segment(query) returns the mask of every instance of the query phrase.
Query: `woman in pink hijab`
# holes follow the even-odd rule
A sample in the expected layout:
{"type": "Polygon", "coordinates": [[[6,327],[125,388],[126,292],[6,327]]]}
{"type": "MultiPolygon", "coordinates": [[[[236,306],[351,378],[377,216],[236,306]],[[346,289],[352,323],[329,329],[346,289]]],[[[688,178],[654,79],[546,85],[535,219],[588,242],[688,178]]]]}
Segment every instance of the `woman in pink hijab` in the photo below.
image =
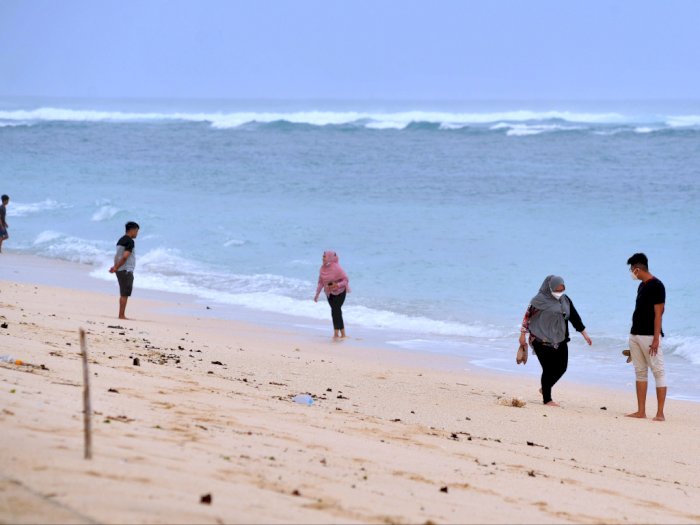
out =
{"type": "Polygon", "coordinates": [[[347,275],[338,263],[338,257],[336,253],[332,251],[326,251],[323,255],[323,263],[320,269],[317,290],[313,301],[317,302],[322,288],[326,295],[331,308],[334,331],[334,338],[344,338],[346,337],[341,309],[346,297],[346,293],[350,292],[349,285],[349,281],[347,275]]]}

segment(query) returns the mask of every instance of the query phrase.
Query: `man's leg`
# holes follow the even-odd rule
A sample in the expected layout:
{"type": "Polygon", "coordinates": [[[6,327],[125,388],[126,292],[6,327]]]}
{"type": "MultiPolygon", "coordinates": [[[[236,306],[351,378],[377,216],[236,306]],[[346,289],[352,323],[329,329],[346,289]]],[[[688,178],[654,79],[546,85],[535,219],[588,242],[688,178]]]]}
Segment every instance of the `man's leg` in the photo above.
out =
{"type": "Polygon", "coordinates": [[[636,379],[636,393],[638,408],[636,412],[625,415],[634,418],[646,418],[646,401],[648,382],[648,363],[647,359],[648,353],[648,345],[644,348],[645,344],[644,340],[640,342],[641,336],[637,336],[631,335],[629,339],[630,353],[635,371],[636,379]]]}
{"type": "Polygon", "coordinates": [[[125,313],[128,299],[132,293],[133,285],[133,273],[125,271],[116,272],[120,290],[119,313],[119,319],[127,320],[125,313]]]}
{"type": "Polygon", "coordinates": [[[120,296],[119,305],[119,319],[127,319],[125,315],[126,305],[127,307],[128,296],[120,296]]]}
{"type": "Polygon", "coordinates": [[[655,421],[665,421],[664,410],[665,403],[667,392],[667,387],[665,374],[664,359],[663,353],[661,348],[659,348],[657,354],[650,358],[651,368],[655,379],[657,400],[657,411],[656,416],[652,419],[655,421]]]}
{"type": "Polygon", "coordinates": [[[625,415],[628,417],[639,418],[646,418],[645,408],[648,383],[647,381],[636,381],[636,393],[638,405],[638,409],[636,412],[625,415]]]}
{"type": "Polygon", "coordinates": [[[667,392],[667,387],[656,387],[657,401],[657,413],[653,420],[656,421],[665,421],[664,409],[667,392]]]}

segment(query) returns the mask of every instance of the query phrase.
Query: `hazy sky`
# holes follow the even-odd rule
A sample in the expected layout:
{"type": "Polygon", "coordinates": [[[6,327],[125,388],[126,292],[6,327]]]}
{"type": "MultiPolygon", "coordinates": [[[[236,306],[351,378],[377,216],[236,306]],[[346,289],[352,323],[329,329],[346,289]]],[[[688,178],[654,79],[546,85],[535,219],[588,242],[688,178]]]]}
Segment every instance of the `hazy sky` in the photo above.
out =
{"type": "Polygon", "coordinates": [[[444,0],[0,0],[0,96],[194,97],[199,98],[522,99],[700,99],[700,1],[692,0],[444,0]]]}

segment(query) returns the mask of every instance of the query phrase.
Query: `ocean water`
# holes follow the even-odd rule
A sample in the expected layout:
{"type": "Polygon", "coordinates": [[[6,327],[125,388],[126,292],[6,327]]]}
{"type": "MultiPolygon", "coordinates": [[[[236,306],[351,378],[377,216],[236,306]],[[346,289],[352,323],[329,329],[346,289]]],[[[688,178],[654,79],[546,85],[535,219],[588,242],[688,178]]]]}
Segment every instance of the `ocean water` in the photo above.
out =
{"type": "Polygon", "coordinates": [[[465,366],[482,366],[511,373],[538,374],[537,360],[518,370],[514,362],[519,324],[526,306],[547,274],[561,274],[595,344],[589,349],[575,333],[568,378],[629,388],[635,378],[619,353],[626,345],[637,286],[630,278],[625,261],[634,251],[648,253],[651,269],[666,284],[665,348],[672,397],[700,400],[700,276],[695,264],[700,258],[700,102],[613,103],[575,102],[313,102],[0,99],[0,192],[10,194],[8,250],[89,264],[95,279],[112,279],[106,272],[126,220],[140,222],[136,287],[189,293],[210,304],[228,305],[240,312],[267,312],[283,323],[291,316],[331,330],[328,305],[312,302],[322,251],[336,249],[353,286],[344,310],[349,333],[361,331],[400,351],[442,353],[464,357],[465,366]]]}

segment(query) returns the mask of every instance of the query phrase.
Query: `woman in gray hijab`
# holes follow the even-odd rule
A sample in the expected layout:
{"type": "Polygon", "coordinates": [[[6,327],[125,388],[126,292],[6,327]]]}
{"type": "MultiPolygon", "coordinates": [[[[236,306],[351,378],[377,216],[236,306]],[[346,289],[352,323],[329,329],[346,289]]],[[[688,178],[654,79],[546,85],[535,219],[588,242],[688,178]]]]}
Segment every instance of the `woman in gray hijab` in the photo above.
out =
{"type": "Polygon", "coordinates": [[[540,288],[539,292],[532,300],[526,311],[521,328],[520,345],[526,346],[526,333],[530,333],[529,342],[542,367],[541,390],[544,404],[552,406],[560,406],[552,398],[551,394],[552,388],[567,370],[568,363],[569,321],[577,331],[581,333],[588,345],[592,344],[579,315],[569,297],[564,294],[565,286],[563,278],[559,276],[549,275],[545,279],[540,288]]]}

